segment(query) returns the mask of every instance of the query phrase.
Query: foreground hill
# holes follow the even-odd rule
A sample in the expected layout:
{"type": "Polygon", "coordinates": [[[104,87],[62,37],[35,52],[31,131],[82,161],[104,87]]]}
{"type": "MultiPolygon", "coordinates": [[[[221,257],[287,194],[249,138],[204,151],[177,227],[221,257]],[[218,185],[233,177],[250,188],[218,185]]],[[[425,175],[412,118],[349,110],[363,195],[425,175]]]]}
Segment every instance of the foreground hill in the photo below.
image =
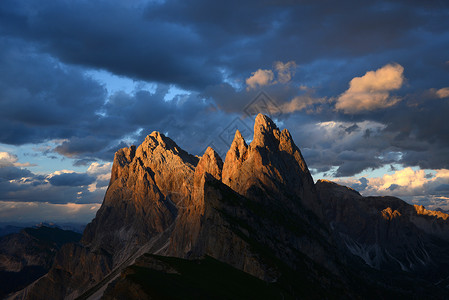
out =
{"type": "Polygon", "coordinates": [[[56,254],[63,244],[73,242],[77,242],[81,239],[81,234],[66,230],[42,226],[35,228],[26,228],[17,233],[7,235],[0,238],[0,298],[2,298],[11,292],[14,292],[28,285],[49,271],[53,263],[56,254]]]}
{"type": "Polygon", "coordinates": [[[108,299],[123,299],[124,295],[138,299],[155,298],[247,298],[248,292],[266,299],[325,298],[392,298],[418,296],[422,298],[443,298],[447,293],[446,282],[449,277],[448,226],[447,215],[411,206],[399,199],[391,197],[363,197],[355,191],[330,182],[320,181],[315,185],[299,149],[287,129],[281,130],[266,116],[258,115],[255,120],[253,140],[248,146],[238,130],[224,161],[209,147],[201,158],[188,154],[167,137],[157,132],[150,134],[140,146],[120,149],[115,155],[110,182],[104,201],[95,218],[86,228],[80,243],[67,244],[60,249],[50,272],[13,297],[19,299],[108,299]],[[169,292],[165,287],[177,287],[169,292]]]}

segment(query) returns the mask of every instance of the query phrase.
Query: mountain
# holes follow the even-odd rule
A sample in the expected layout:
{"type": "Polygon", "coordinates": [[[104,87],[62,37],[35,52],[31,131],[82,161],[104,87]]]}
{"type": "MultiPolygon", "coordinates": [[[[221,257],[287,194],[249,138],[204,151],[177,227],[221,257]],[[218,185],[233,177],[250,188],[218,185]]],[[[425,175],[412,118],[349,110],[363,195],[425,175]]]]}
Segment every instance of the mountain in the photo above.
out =
{"type": "Polygon", "coordinates": [[[335,239],[342,250],[347,250],[354,255],[359,257],[369,266],[377,270],[382,270],[394,272],[404,272],[409,275],[443,286],[448,283],[449,257],[449,215],[438,211],[426,210],[423,206],[411,205],[396,197],[363,197],[356,191],[329,181],[319,180],[316,185],[319,197],[327,200],[323,202],[324,213],[331,227],[335,239]]]}
{"type": "Polygon", "coordinates": [[[448,215],[408,204],[394,197],[364,197],[354,190],[331,182],[319,181],[315,184],[299,149],[287,129],[281,130],[265,115],[257,115],[252,142],[248,145],[238,130],[224,160],[210,147],[199,157],[188,154],[169,138],[158,132],[151,133],[140,146],[124,148],[115,153],[110,182],[103,203],[95,218],[86,228],[80,242],[63,245],[48,273],[11,298],[16,299],[150,299],[220,298],[231,299],[264,298],[269,299],[376,298],[444,298],[448,291],[448,215]]]}
{"type": "Polygon", "coordinates": [[[14,292],[23,288],[48,272],[53,263],[54,257],[63,244],[72,242],[76,242],[80,240],[81,234],[56,228],[42,226],[35,228],[26,228],[17,233],[7,235],[0,238],[0,297],[2,298],[11,292],[14,292]]]}
{"type": "Polygon", "coordinates": [[[14,233],[17,233],[25,227],[19,226],[17,226],[9,224],[4,224],[6,225],[0,225],[0,237],[14,233]]]}

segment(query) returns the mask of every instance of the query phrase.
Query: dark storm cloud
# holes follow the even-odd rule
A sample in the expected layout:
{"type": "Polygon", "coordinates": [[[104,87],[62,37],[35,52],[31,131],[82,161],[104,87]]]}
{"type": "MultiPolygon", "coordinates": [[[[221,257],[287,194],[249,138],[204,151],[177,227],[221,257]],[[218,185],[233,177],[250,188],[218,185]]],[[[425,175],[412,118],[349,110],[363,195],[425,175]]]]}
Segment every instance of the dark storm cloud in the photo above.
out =
{"type": "MultiPolygon", "coordinates": [[[[92,1],[78,2],[48,1],[37,3],[26,1],[4,1],[0,5],[2,33],[34,41],[40,48],[65,62],[109,70],[114,73],[161,83],[172,83],[189,88],[202,89],[209,85],[220,84],[222,72],[241,79],[261,67],[267,68],[276,60],[287,61],[293,59],[300,65],[312,64],[318,60],[327,59],[327,67],[342,63],[338,59],[360,58],[358,63],[346,68],[347,72],[334,73],[334,80],[348,81],[354,70],[362,71],[391,61],[416,63],[415,71],[428,67],[421,61],[432,62],[445,57],[443,44],[427,43],[427,35],[440,36],[447,34],[448,3],[441,1],[429,1],[425,4],[399,1],[377,1],[369,4],[356,1],[343,1],[336,4],[332,1],[234,1],[223,3],[206,0],[150,2],[146,5],[119,1],[92,1]],[[413,58],[403,53],[401,49],[424,44],[416,49],[421,53],[433,49],[433,55],[416,60],[418,53],[413,53],[413,58]]],[[[328,76],[335,72],[335,68],[327,68],[328,76]]],[[[438,75],[443,71],[440,65],[438,75]]]]}
{"type": "Polygon", "coordinates": [[[89,185],[95,181],[95,178],[91,176],[86,174],[76,173],[63,173],[61,174],[55,175],[51,177],[48,179],[50,183],[54,186],[84,186],[89,185]]]}
{"type": "Polygon", "coordinates": [[[0,13],[3,17],[1,22],[4,34],[20,36],[25,39],[35,41],[46,51],[68,63],[106,69],[114,73],[144,80],[166,83],[175,82],[180,85],[188,87],[201,85],[217,82],[219,73],[217,69],[209,66],[206,59],[198,53],[205,48],[205,40],[187,27],[174,23],[153,21],[143,17],[143,9],[134,7],[130,3],[119,1],[86,1],[80,2],[48,1],[37,3],[26,1],[2,1],[0,8],[0,13]]]}
{"type": "Polygon", "coordinates": [[[86,137],[74,137],[69,140],[65,141],[54,149],[56,152],[64,156],[71,157],[79,156],[85,153],[95,153],[100,151],[104,149],[107,141],[101,138],[97,138],[92,136],[86,137]]]}
{"type": "Polygon", "coordinates": [[[7,38],[0,38],[0,142],[11,144],[38,143],[48,139],[60,138],[78,134],[80,129],[88,123],[93,122],[98,118],[95,113],[102,105],[106,94],[104,88],[96,82],[84,76],[82,71],[76,68],[60,66],[54,59],[47,55],[37,53],[30,45],[7,38]]]}
{"type": "Polygon", "coordinates": [[[102,159],[110,161],[118,148],[134,143],[138,144],[153,130],[164,132],[189,152],[199,154],[210,143],[218,143],[220,134],[237,117],[244,115],[244,109],[257,96],[258,90],[246,90],[245,79],[259,69],[273,69],[275,61],[295,61],[298,66],[295,77],[287,84],[273,84],[262,88],[285,111],[277,119],[291,130],[309,165],[316,170],[326,171],[336,166],[336,176],[350,176],[366,169],[394,163],[432,168],[449,167],[448,149],[449,127],[444,125],[449,108],[448,99],[436,99],[434,90],[449,86],[449,57],[447,53],[449,46],[449,10],[447,1],[376,1],[369,4],[355,1],[284,1],[232,1],[224,3],[203,0],[154,2],[118,1],[21,1],[3,0],[0,6],[0,142],[19,145],[58,139],[65,140],[53,150],[76,160],[80,164],[102,159]],[[334,111],[335,99],[347,90],[351,79],[394,62],[403,66],[406,82],[395,95],[404,100],[387,110],[371,111],[355,115],[334,111]],[[109,97],[104,87],[83,73],[86,68],[101,69],[132,78],[157,83],[156,91],[137,90],[132,93],[119,91],[109,97]],[[163,100],[172,84],[188,89],[191,93],[168,101],[163,100]],[[327,137],[317,124],[331,121],[344,126],[327,137]],[[293,114],[286,105],[296,97],[301,97],[293,114]]]}
{"type": "Polygon", "coordinates": [[[29,170],[25,169],[18,168],[13,166],[7,166],[5,167],[0,167],[0,181],[7,181],[12,180],[19,179],[23,177],[28,177],[32,174],[29,170]]]}

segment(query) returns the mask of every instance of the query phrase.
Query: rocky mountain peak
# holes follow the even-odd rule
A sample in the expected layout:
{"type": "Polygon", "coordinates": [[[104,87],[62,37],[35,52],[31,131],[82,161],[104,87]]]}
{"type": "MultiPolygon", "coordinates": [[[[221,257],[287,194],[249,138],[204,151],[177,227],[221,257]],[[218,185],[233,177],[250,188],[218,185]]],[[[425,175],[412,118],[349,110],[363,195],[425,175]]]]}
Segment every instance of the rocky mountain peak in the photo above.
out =
{"type": "Polygon", "coordinates": [[[248,146],[245,141],[239,130],[236,130],[236,132],[232,143],[229,151],[231,154],[235,154],[235,157],[239,159],[239,158],[243,157],[247,150],[248,146]]]}
{"type": "MultiPolygon", "coordinates": [[[[298,209],[299,206],[304,205],[320,214],[316,204],[316,199],[313,180],[298,147],[294,143],[290,133],[285,129],[281,131],[269,117],[259,114],[255,119],[253,140],[248,147],[240,133],[236,132],[233,142],[227,154],[223,168],[222,182],[249,199],[260,199],[259,194],[277,195],[271,199],[292,209],[298,209]]],[[[265,201],[271,202],[265,197],[265,201]]]]}
{"type": "Polygon", "coordinates": [[[275,123],[267,116],[260,113],[256,116],[254,127],[254,132],[269,132],[274,130],[278,128],[277,127],[275,123]]]}
{"type": "Polygon", "coordinates": [[[209,147],[208,147],[203,155],[200,159],[195,169],[195,178],[202,176],[206,173],[208,173],[221,182],[222,174],[223,164],[222,160],[216,151],[209,147]]]}
{"type": "Polygon", "coordinates": [[[279,129],[273,121],[268,117],[262,114],[258,114],[255,120],[253,141],[251,143],[251,147],[255,148],[258,147],[264,147],[272,149],[276,148],[279,143],[280,133],[279,129]]]}

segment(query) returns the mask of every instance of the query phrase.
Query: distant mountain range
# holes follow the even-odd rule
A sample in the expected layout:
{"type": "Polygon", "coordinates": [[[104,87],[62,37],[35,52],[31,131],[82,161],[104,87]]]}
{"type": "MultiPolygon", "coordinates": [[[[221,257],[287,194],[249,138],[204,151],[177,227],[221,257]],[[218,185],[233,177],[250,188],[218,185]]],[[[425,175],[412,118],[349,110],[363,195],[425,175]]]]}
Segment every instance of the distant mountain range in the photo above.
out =
{"type": "Polygon", "coordinates": [[[314,182],[299,149],[287,129],[281,130],[265,115],[257,115],[252,142],[248,145],[237,130],[224,162],[211,147],[200,157],[190,155],[169,138],[158,132],[151,133],[140,146],[120,149],[115,155],[110,182],[104,201],[95,218],[86,228],[80,242],[62,245],[48,273],[9,298],[14,299],[295,299],[393,299],[404,298],[445,299],[449,292],[449,215],[443,212],[426,210],[423,206],[413,206],[395,197],[363,197],[355,190],[327,181],[314,182]]]}
{"type": "Polygon", "coordinates": [[[87,224],[75,223],[64,223],[42,222],[38,223],[32,222],[27,222],[23,223],[17,222],[0,223],[0,237],[13,233],[17,233],[21,230],[25,228],[36,228],[44,226],[46,227],[57,228],[65,230],[68,230],[80,233],[84,233],[83,232],[87,224]]]}
{"type": "Polygon", "coordinates": [[[12,292],[18,291],[48,272],[52,265],[57,252],[63,244],[74,242],[78,242],[81,238],[81,234],[71,231],[43,226],[22,229],[17,233],[11,233],[0,238],[0,299],[12,292]]]}

